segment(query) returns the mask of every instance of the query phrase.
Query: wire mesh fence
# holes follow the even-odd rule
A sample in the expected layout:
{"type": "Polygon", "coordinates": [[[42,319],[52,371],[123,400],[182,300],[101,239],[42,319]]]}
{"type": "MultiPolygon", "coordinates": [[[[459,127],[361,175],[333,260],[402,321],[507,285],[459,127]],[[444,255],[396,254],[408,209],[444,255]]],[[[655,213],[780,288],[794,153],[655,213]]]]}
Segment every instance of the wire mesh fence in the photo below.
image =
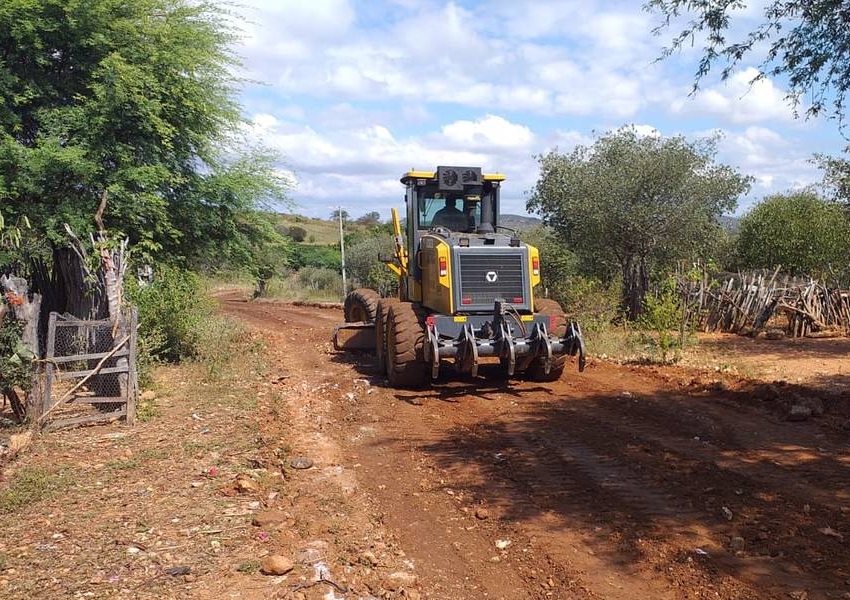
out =
{"type": "Polygon", "coordinates": [[[48,422],[52,428],[124,418],[128,421],[133,421],[138,383],[135,366],[137,312],[132,308],[124,312],[118,320],[83,320],[55,313],[50,313],[46,344],[45,379],[42,410],[39,418],[42,423],[48,422]]]}

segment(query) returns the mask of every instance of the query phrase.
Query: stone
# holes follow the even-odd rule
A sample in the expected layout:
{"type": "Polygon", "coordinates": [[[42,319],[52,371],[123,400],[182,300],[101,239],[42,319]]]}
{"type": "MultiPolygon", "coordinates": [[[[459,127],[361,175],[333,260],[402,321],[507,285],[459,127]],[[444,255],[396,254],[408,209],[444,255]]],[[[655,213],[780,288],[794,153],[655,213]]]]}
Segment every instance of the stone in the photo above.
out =
{"type": "Polygon", "coordinates": [[[731,551],[740,551],[744,549],[745,541],[743,537],[737,536],[731,537],[730,546],[731,551]]]}
{"type": "Polygon", "coordinates": [[[768,340],[780,340],[785,337],[785,333],[782,329],[774,328],[769,328],[765,333],[765,338],[768,340]]]}
{"type": "Polygon", "coordinates": [[[236,475],[235,488],[240,493],[253,493],[259,491],[260,487],[258,483],[252,479],[246,474],[240,473],[236,475]]]}
{"type": "Polygon", "coordinates": [[[275,510],[271,510],[258,513],[253,518],[252,523],[254,526],[266,528],[285,523],[290,518],[289,514],[283,511],[275,510]]]}
{"type": "Polygon", "coordinates": [[[314,463],[310,458],[304,457],[296,457],[290,462],[290,466],[294,469],[300,469],[298,470],[308,469],[312,467],[314,463]]]}
{"type": "Polygon", "coordinates": [[[378,566],[379,562],[376,556],[371,551],[366,551],[361,554],[361,558],[365,563],[374,567],[378,566]]]}
{"type": "Polygon", "coordinates": [[[484,520],[488,519],[490,515],[488,510],[484,507],[479,506],[475,510],[475,516],[477,519],[484,520]]]}
{"type": "Polygon", "coordinates": [[[807,406],[800,404],[793,404],[790,408],[786,417],[788,421],[796,422],[805,421],[812,415],[812,410],[807,406]]]}
{"type": "Polygon", "coordinates": [[[144,402],[149,402],[155,400],[157,396],[153,390],[144,390],[140,396],[140,400],[144,402]]]}
{"type": "Polygon", "coordinates": [[[385,577],[383,583],[384,587],[392,591],[397,591],[401,589],[410,588],[414,587],[418,580],[417,576],[414,574],[402,571],[398,571],[390,574],[385,577]]]}
{"type": "Polygon", "coordinates": [[[266,575],[277,575],[275,576],[285,575],[295,567],[292,561],[285,557],[280,555],[271,555],[262,560],[260,571],[266,575]]]}

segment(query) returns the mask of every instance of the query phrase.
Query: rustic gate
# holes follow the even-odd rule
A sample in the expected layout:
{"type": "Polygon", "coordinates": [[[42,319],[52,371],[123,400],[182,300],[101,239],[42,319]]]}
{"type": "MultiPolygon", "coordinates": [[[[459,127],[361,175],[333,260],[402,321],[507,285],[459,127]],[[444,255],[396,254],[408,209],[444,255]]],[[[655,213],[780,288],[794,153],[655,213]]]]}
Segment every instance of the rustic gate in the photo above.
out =
{"type": "Polygon", "coordinates": [[[122,418],[131,423],[135,415],[135,402],[138,386],[136,368],[136,343],[137,313],[135,307],[123,313],[118,326],[111,320],[84,320],[51,312],[49,317],[46,345],[44,393],[39,420],[53,428],[102,422],[122,418]]]}

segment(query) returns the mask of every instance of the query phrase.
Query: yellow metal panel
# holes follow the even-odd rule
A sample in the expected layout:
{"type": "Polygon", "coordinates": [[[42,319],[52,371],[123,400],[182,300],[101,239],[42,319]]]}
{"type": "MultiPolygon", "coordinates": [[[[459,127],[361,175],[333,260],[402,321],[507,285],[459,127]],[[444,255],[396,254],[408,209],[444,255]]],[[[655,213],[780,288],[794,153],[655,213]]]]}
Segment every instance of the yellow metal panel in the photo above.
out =
{"type": "Polygon", "coordinates": [[[449,245],[440,237],[426,234],[422,238],[420,248],[419,263],[421,267],[422,277],[421,285],[423,305],[441,314],[450,314],[454,313],[451,284],[452,280],[451,250],[449,245]],[[442,257],[446,263],[446,275],[440,275],[439,263],[442,257]]]}
{"type": "Polygon", "coordinates": [[[521,320],[524,321],[532,321],[534,320],[534,316],[532,315],[521,315],[521,320]]]}
{"type": "Polygon", "coordinates": [[[531,286],[531,294],[530,303],[533,310],[534,308],[534,288],[540,284],[541,278],[539,274],[535,276],[533,269],[533,259],[537,258],[539,264],[539,251],[536,247],[526,244],[528,251],[528,271],[530,278],[531,286]]]}
{"type": "MultiPolygon", "coordinates": [[[[436,171],[422,171],[412,170],[403,174],[401,181],[405,182],[409,179],[432,179],[436,177],[436,171]]],[[[500,173],[482,174],[483,181],[495,181],[500,182],[505,180],[506,176],[500,173]]]]}
{"type": "Polygon", "coordinates": [[[541,279],[539,274],[535,276],[533,272],[533,259],[537,257],[539,265],[539,251],[536,247],[526,244],[528,251],[528,271],[530,275],[531,279],[531,284],[532,288],[540,283],[541,279]]]}
{"type": "Polygon", "coordinates": [[[464,323],[467,321],[467,318],[468,317],[460,315],[462,316],[455,316],[453,320],[455,321],[453,322],[464,323]]]}

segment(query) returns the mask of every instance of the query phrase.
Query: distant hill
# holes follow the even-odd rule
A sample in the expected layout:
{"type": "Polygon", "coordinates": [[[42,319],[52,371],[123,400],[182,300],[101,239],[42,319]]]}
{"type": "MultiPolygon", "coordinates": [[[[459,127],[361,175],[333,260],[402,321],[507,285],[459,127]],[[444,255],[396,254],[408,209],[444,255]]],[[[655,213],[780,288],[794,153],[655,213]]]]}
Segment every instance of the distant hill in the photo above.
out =
{"type": "Polygon", "coordinates": [[[502,226],[507,227],[521,231],[525,231],[536,227],[542,224],[542,220],[538,218],[529,216],[510,214],[502,214],[498,217],[502,226]]]}

